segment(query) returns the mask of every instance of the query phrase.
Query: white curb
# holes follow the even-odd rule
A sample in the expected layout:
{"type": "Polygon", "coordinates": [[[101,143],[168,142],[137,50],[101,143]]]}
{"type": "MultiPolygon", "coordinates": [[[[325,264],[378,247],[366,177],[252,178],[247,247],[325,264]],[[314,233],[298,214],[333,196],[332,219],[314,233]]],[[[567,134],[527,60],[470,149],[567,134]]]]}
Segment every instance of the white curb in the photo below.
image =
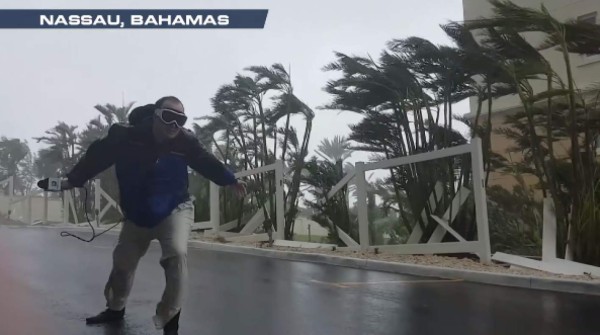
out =
{"type": "Polygon", "coordinates": [[[430,277],[453,279],[460,279],[470,282],[550,291],[594,295],[600,295],[600,283],[596,281],[591,282],[551,278],[544,278],[529,276],[486,272],[460,269],[381,261],[329,255],[265,249],[245,246],[231,245],[191,240],[190,246],[208,250],[239,253],[287,260],[318,263],[402,274],[430,277]]]}

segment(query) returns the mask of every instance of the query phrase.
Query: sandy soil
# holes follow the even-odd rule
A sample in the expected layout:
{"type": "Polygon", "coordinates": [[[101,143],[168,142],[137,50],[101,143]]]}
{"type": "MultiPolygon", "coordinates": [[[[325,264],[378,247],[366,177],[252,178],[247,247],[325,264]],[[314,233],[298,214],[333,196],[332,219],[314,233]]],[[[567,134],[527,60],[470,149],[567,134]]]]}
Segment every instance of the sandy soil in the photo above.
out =
{"type": "Polygon", "coordinates": [[[314,249],[298,248],[274,246],[270,247],[266,244],[245,242],[227,242],[221,238],[217,238],[207,237],[200,234],[193,233],[192,239],[208,242],[255,247],[259,248],[275,250],[323,254],[345,257],[411,264],[452,268],[469,270],[511,274],[550,278],[559,278],[573,280],[591,281],[600,283],[600,278],[596,278],[586,275],[575,276],[571,275],[563,275],[522,268],[511,268],[505,264],[495,263],[489,265],[485,265],[476,260],[465,258],[460,258],[447,256],[429,255],[402,255],[387,253],[368,253],[356,251],[345,251],[322,249],[314,249]]]}

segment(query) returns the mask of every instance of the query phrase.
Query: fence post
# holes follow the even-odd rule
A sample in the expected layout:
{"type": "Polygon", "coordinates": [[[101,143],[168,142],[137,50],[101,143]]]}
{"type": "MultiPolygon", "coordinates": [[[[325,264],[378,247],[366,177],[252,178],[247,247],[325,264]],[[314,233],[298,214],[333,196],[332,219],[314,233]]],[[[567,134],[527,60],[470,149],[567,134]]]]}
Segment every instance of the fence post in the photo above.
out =
{"type": "Polygon", "coordinates": [[[12,205],[14,194],[14,176],[10,176],[12,177],[9,177],[8,185],[9,197],[9,205],[7,218],[10,219],[12,212],[12,205]]]}
{"type": "Polygon", "coordinates": [[[48,197],[49,199],[48,192],[46,191],[43,192],[44,196],[44,206],[43,219],[44,223],[47,223],[48,221],[48,197]]]}
{"type": "Polygon", "coordinates": [[[556,219],[554,209],[554,204],[552,198],[547,197],[543,199],[543,209],[542,220],[543,224],[542,237],[542,261],[549,261],[557,258],[556,245],[556,219]]]}
{"type": "Polygon", "coordinates": [[[69,197],[70,193],[65,191],[62,192],[63,200],[63,224],[64,224],[68,223],[69,209],[69,197]]]}
{"type": "Polygon", "coordinates": [[[360,245],[362,250],[367,250],[369,246],[370,237],[369,236],[369,224],[367,202],[367,188],[365,176],[364,162],[357,162],[355,165],[356,191],[357,195],[357,207],[358,213],[359,233],[359,237],[360,245]]]}
{"type": "Polygon", "coordinates": [[[29,194],[27,196],[27,222],[32,225],[33,221],[32,194],[30,191],[29,194]]]}
{"type": "Polygon", "coordinates": [[[99,228],[101,219],[100,215],[101,211],[101,180],[99,179],[95,179],[94,182],[94,191],[95,195],[94,204],[95,217],[97,226],[98,226],[99,228]]]}
{"type": "Polygon", "coordinates": [[[69,205],[71,213],[74,219],[74,224],[79,224],[77,213],[75,209],[75,205],[74,198],[79,197],[81,196],[81,192],[77,189],[73,189],[71,194],[70,192],[69,195],[69,205]]]}
{"type": "Polygon", "coordinates": [[[489,233],[489,229],[487,205],[487,198],[484,181],[485,175],[484,170],[482,148],[482,143],[480,138],[474,137],[471,142],[472,148],[471,153],[471,157],[473,176],[473,192],[476,215],[476,219],[478,236],[478,240],[481,245],[479,255],[481,262],[487,264],[491,262],[491,251],[489,233]]]}
{"type": "Polygon", "coordinates": [[[285,239],[284,231],[285,229],[285,211],[284,200],[283,177],[283,172],[284,166],[282,160],[277,160],[275,164],[275,180],[276,190],[275,188],[276,196],[275,202],[276,210],[276,228],[277,226],[276,238],[281,240],[285,239]]]}
{"type": "Polygon", "coordinates": [[[213,233],[218,234],[220,227],[220,195],[219,197],[220,190],[219,186],[212,182],[210,182],[210,197],[209,195],[210,201],[210,220],[212,227],[213,233]]]}

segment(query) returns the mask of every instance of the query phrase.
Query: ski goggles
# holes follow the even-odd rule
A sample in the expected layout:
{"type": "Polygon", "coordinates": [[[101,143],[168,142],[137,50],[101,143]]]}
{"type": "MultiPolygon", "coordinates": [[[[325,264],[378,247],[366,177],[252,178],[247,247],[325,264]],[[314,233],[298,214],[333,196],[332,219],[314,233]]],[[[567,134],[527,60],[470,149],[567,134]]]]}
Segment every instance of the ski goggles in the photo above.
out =
{"type": "Polygon", "coordinates": [[[171,109],[165,108],[155,110],[156,115],[160,120],[160,121],[167,125],[176,125],[179,127],[183,127],[187,120],[187,116],[180,112],[171,109]]]}

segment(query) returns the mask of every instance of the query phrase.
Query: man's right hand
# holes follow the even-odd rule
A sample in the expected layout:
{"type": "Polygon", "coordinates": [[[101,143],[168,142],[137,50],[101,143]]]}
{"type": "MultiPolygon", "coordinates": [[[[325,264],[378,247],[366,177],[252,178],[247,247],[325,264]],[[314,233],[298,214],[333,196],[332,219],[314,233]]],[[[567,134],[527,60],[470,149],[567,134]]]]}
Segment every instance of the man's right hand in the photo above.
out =
{"type": "MultiPolygon", "coordinates": [[[[61,179],[61,183],[60,188],[62,190],[68,190],[73,188],[73,186],[69,181],[68,179],[64,178],[65,179],[61,179]]],[[[49,186],[49,178],[45,178],[45,179],[38,181],[37,186],[45,190],[48,190],[49,186]]]]}
{"type": "Polygon", "coordinates": [[[69,190],[73,188],[74,188],[71,184],[68,179],[65,178],[61,180],[61,190],[69,190]]]}

